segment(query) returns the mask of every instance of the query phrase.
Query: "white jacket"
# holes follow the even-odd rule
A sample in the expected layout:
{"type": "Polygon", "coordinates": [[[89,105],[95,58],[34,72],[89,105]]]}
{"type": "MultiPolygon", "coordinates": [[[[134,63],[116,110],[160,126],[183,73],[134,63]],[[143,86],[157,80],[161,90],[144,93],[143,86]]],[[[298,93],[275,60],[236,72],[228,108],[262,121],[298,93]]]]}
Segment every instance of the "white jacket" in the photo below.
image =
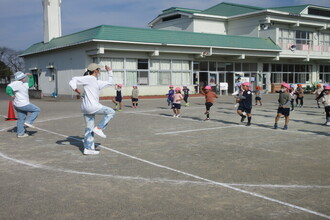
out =
{"type": "Polygon", "coordinates": [[[100,90],[113,84],[113,72],[109,70],[108,75],[108,81],[104,81],[98,80],[95,76],[89,75],[87,76],[73,77],[69,84],[73,90],[77,89],[77,85],[82,85],[84,88],[85,93],[82,99],[81,109],[84,114],[93,114],[98,111],[102,108],[102,106],[99,102],[99,94],[100,90]]]}

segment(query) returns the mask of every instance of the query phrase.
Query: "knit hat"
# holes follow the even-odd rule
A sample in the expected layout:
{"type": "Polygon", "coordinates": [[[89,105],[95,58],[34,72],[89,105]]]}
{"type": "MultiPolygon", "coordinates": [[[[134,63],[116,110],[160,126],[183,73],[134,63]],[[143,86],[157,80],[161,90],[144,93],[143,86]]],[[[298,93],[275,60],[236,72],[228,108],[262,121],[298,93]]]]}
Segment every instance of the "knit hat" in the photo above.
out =
{"type": "Polygon", "coordinates": [[[93,63],[92,63],[88,65],[87,70],[91,71],[92,72],[96,70],[97,69],[101,69],[103,66],[99,64],[93,63]]]}
{"type": "Polygon", "coordinates": [[[249,82],[245,82],[241,85],[244,86],[250,86],[250,83],[249,82]]]}
{"type": "Polygon", "coordinates": [[[181,91],[181,88],[180,87],[176,87],[175,90],[176,91],[181,91]]]}
{"type": "Polygon", "coordinates": [[[14,74],[16,82],[17,81],[24,79],[27,75],[24,73],[20,71],[18,72],[17,72],[14,74]]]}
{"type": "Polygon", "coordinates": [[[211,86],[208,85],[204,87],[206,88],[204,89],[208,90],[212,90],[211,86]]]}
{"type": "Polygon", "coordinates": [[[327,87],[326,85],[324,89],[326,90],[330,90],[330,86],[328,85],[327,87]]]}
{"type": "Polygon", "coordinates": [[[171,85],[170,84],[169,88],[173,88],[175,86],[171,85]]]}

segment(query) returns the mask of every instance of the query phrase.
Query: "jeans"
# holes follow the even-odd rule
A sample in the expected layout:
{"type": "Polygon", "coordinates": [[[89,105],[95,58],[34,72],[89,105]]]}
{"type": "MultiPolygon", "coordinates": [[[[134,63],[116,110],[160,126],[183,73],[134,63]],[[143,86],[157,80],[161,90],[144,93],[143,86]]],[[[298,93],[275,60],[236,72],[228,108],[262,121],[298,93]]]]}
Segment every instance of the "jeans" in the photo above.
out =
{"type": "Polygon", "coordinates": [[[104,106],[101,109],[93,114],[84,114],[85,124],[86,122],[86,127],[84,137],[84,148],[87,149],[94,149],[94,131],[93,133],[95,119],[95,115],[104,115],[104,116],[97,126],[99,128],[103,130],[105,129],[110,120],[114,117],[115,113],[115,111],[111,108],[104,106]]]}
{"type": "Polygon", "coordinates": [[[26,105],[21,107],[14,106],[15,110],[16,110],[18,115],[17,128],[17,135],[20,136],[24,134],[25,132],[25,130],[24,123],[28,113],[30,112],[31,113],[29,117],[26,121],[27,123],[31,124],[35,121],[38,116],[40,112],[40,108],[35,105],[31,104],[26,105]]]}

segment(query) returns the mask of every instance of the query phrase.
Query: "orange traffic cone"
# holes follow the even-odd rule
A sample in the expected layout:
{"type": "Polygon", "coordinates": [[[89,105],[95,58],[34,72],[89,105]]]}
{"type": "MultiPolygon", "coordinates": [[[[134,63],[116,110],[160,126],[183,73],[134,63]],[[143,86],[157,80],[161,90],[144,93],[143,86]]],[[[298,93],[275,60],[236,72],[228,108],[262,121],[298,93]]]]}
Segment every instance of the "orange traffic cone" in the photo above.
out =
{"type": "Polygon", "coordinates": [[[6,121],[14,121],[18,119],[16,118],[14,110],[12,101],[9,101],[8,114],[8,118],[7,116],[6,121]]]}

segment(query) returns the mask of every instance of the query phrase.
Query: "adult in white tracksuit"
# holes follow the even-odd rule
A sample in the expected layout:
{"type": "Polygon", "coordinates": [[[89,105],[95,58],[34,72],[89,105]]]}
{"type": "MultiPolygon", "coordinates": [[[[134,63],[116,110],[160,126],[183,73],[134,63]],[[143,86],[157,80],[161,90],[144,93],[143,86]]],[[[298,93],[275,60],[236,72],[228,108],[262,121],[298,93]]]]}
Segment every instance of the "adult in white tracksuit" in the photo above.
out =
{"type": "Polygon", "coordinates": [[[79,77],[73,77],[69,84],[74,91],[79,94],[81,93],[77,86],[81,84],[84,88],[84,94],[82,98],[81,110],[84,115],[86,126],[84,137],[84,154],[99,154],[99,151],[95,151],[94,140],[94,132],[101,137],[106,138],[106,135],[102,132],[106,127],[108,123],[113,117],[115,115],[115,111],[113,109],[103,105],[99,103],[99,96],[100,90],[113,84],[113,75],[112,71],[110,67],[104,66],[108,73],[108,81],[103,81],[96,79],[100,75],[102,66],[98,64],[93,63],[88,66],[87,71],[88,75],[79,77]],[[95,117],[96,114],[104,116],[97,126],[94,127],[95,117]]]}

